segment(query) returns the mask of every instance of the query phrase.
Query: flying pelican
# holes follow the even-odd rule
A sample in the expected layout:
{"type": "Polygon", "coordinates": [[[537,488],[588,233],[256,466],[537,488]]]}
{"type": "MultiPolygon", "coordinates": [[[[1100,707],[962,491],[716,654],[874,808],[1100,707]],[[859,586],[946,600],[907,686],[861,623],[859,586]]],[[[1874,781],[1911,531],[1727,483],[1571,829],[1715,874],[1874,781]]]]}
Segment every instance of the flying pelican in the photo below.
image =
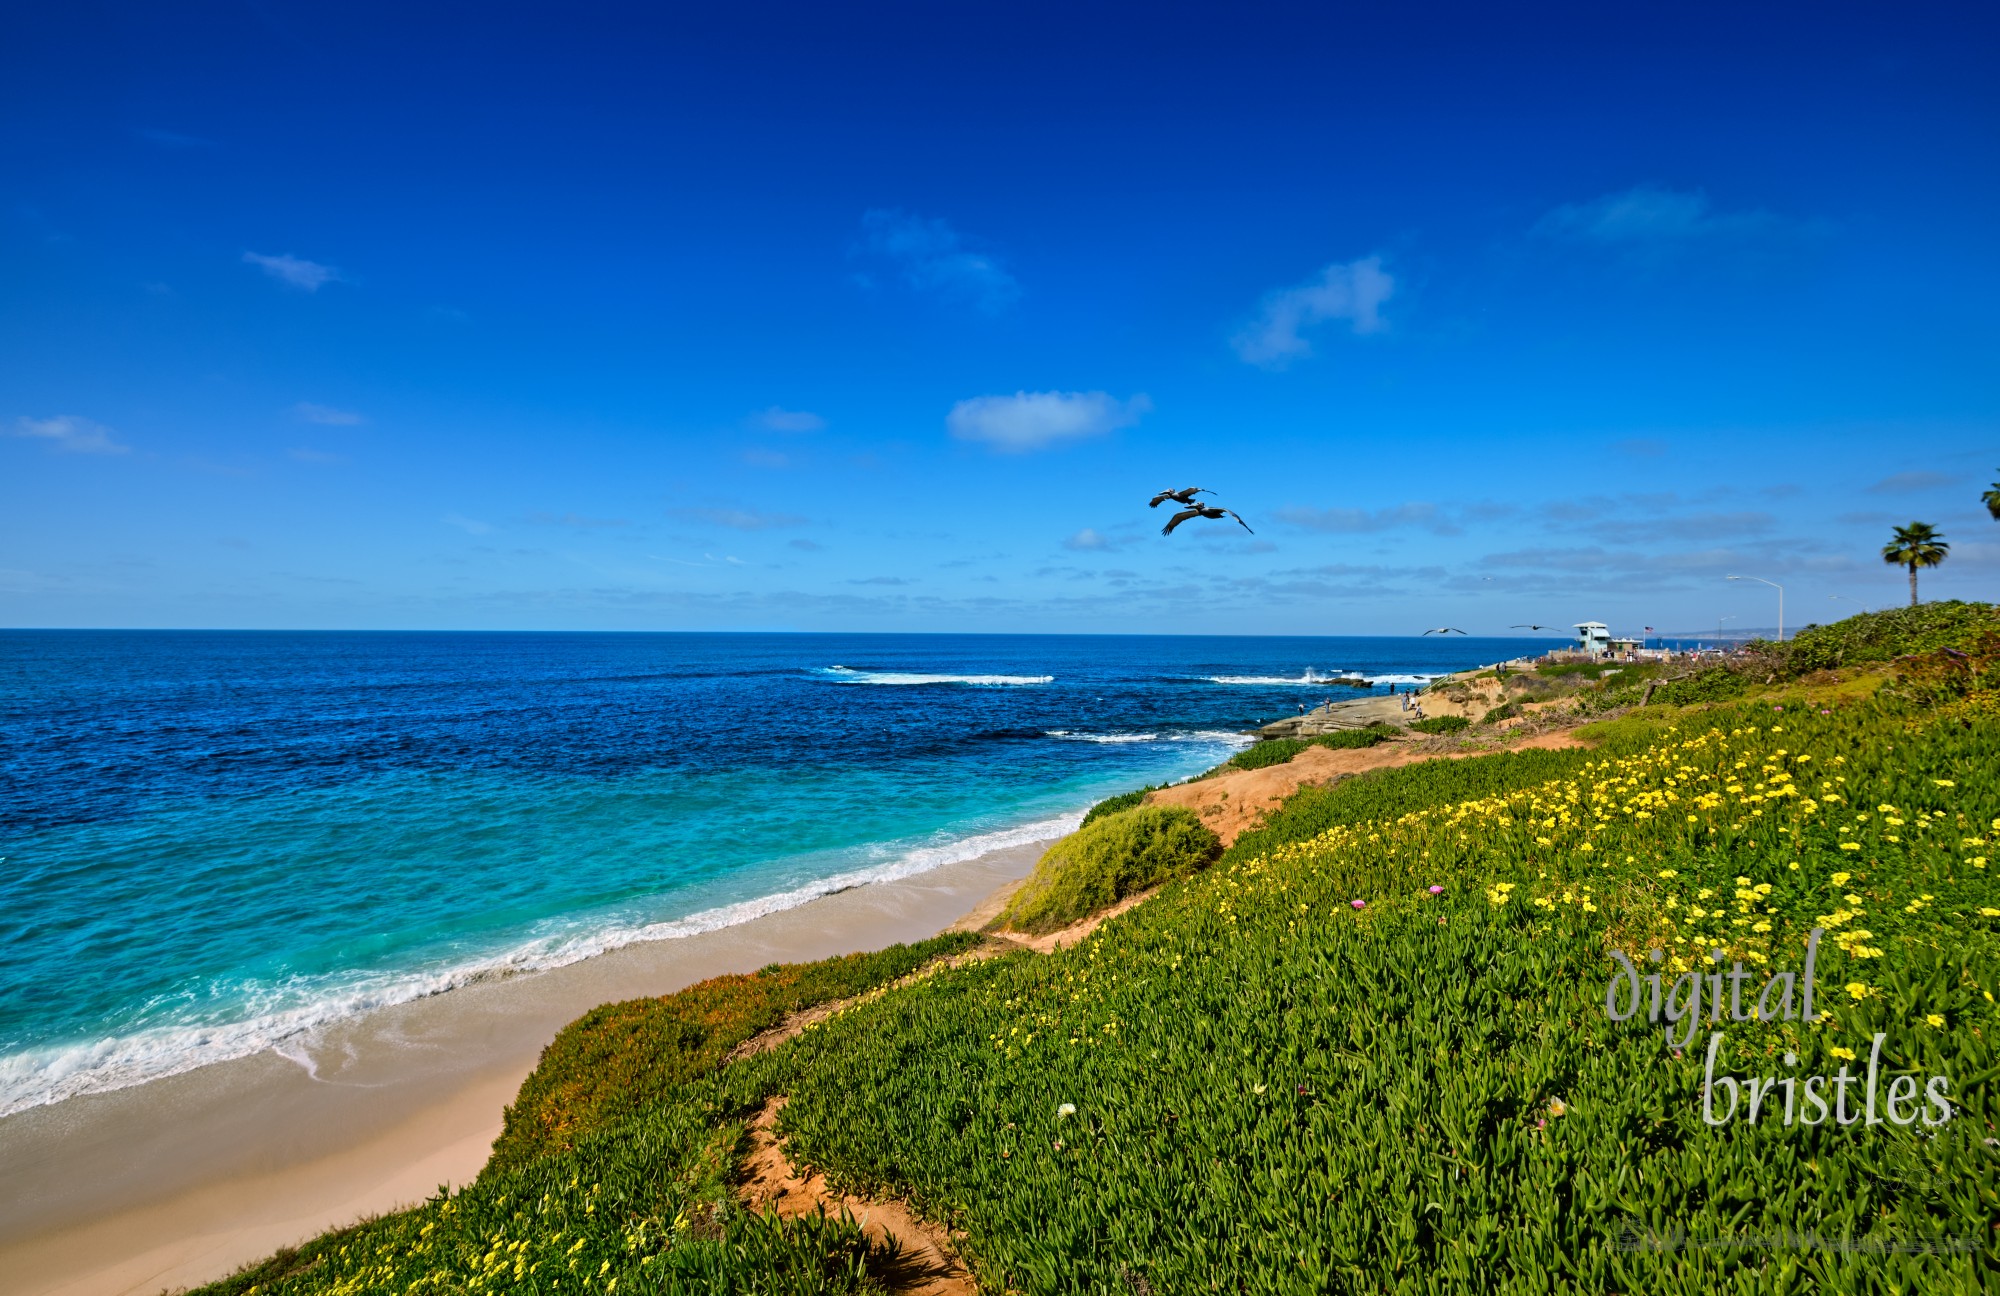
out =
{"type": "Polygon", "coordinates": [[[1462,630],[1450,627],[1440,627],[1425,630],[1422,635],[1458,633],[1462,635],[1466,633],[1462,630]]]}
{"type": "Polygon", "coordinates": [[[1155,495],[1149,503],[1149,507],[1157,508],[1160,504],[1170,499],[1185,507],[1191,507],[1195,504],[1194,496],[1205,493],[1215,493],[1204,488],[1189,487],[1176,490],[1164,490],[1155,495]]]}
{"type": "Polygon", "coordinates": [[[1255,533],[1241,517],[1231,510],[1217,506],[1198,504],[1192,504],[1189,508],[1174,515],[1162,529],[1161,535],[1169,535],[1182,523],[1196,517],[1218,520],[1226,516],[1233,518],[1248,532],[1255,533]]]}
{"type": "Polygon", "coordinates": [[[1510,628],[1526,628],[1532,630],[1539,630],[1552,627],[1538,624],[1530,624],[1524,623],[1511,626],[1510,628]]]}

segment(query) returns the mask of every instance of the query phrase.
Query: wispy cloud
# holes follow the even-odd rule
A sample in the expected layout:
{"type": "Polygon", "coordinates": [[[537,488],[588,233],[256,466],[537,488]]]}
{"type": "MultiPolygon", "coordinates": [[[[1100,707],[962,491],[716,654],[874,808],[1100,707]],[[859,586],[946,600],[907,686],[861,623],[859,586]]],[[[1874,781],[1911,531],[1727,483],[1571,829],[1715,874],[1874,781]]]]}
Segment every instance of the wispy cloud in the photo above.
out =
{"type": "Polygon", "coordinates": [[[1646,438],[1628,438],[1615,443],[1613,448],[1622,454],[1637,458],[1656,458],[1666,455],[1667,445],[1662,441],[1646,438]]]}
{"type": "Polygon", "coordinates": [[[1415,501],[1377,510],[1346,507],[1325,508],[1285,507],[1276,511],[1279,520],[1303,529],[1338,534],[1377,532],[1408,526],[1423,527],[1439,534],[1457,534],[1460,529],[1444,516],[1434,503],[1415,501]]]}
{"type": "Polygon", "coordinates": [[[1871,494],[1911,494],[1954,484],[1963,479],[1956,476],[1930,471],[1906,471],[1883,478],[1865,489],[1871,494]]]}
{"type": "Polygon", "coordinates": [[[672,516],[688,520],[745,531],[758,531],[798,526],[806,523],[807,519],[801,516],[783,513],[763,513],[751,510],[707,507],[681,507],[670,510],[672,516]]]}
{"type": "Polygon", "coordinates": [[[793,539],[787,542],[789,547],[806,552],[818,552],[823,550],[825,546],[813,540],[801,537],[793,539]]]}
{"type": "Polygon", "coordinates": [[[906,586],[916,584],[915,580],[908,578],[893,576],[877,576],[865,578],[850,579],[845,582],[850,585],[865,586],[906,586]]]}
{"type": "Polygon", "coordinates": [[[285,254],[267,255],[245,250],[242,258],[244,263],[256,266],[276,280],[309,292],[316,292],[319,287],[342,278],[338,268],[285,254]]]}
{"type": "Polygon", "coordinates": [[[892,209],[874,209],[863,214],[861,254],[890,268],[910,289],[969,303],[988,313],[998,313],[1022,295],[1018,281],[989,254],[975,250],[968,239],[943,220],[892,209]]]}
{"type": "Polygon", "coordinates": [[[325,426],[357,426],[367,422],[366,417],[358,413],[318,404],[301,401],[293,407],[294,416],[305,422],[325,426]]]}
{"type": "Polygon", "coordinates": [[[948,431],[957,439],[983,443],[1002,451],[1017,452],[1039,449],[1060,442],[1098,436],[1135,424],[1153,405],[1143,392],[1123,402],[1104,392],[1019,392],[1011,396],[995,395],[977,397],[957,403],[945,418],[948,431]]]}
{"type": "Polygon", "coordinates": [[[116,441],[112,429],[85,418],[72,415],[60,415],[47,419],[19,418],[8,434],[15,437],[42,441],[52,450],[70,453],[112,455],[128,453],[131,448],[116,441]]]}
{"type": "Polygon", "coordinates": [[[1236,352],[1245,362],[1276,370],[1312,354],[1312,346],[1301,331],[1334,320],[1348,321],[1354,334],[1373,333],[1384,327],[1379,308],[1394,294],[1395,278],[1383,269],[1381,257],[1370,256],[1346,263],[1332,263],[1303,283],[1267,294],[1250,322],[1232,340],[1236,352]]]}
{"type": "Polygon", "coordinates": [[[745,421],[747,425],[760,430],[779,433],[792,434],[810,433],[822,430],[827,426],[826,419],[812,412],[788,410],[774,405],[750,415],[745,421]]]}
{"type": "Polygon", "coordinates": [[[1706,194],[1698,190],[1685,191],[1644,184],[1579,204],[1563,204],[1545,214],[1533,229],[1542,236],[1607,246],[1662,245],[1707,238],[1745,235],[1771,231],[1784,223],[1779,217],[1764,211],[1718,212],[1706,194]]]}
{"type": "Polygon", "coordinates": [[[441,519],[444,523],[458,528],[472,535],[489,535],[497,529],[493,525],[455,513],[449,513],[441,519]]]}
{"type": "Polygon", "coordinates": [[[525,521],[531,525],[556,526],[579,530],[614,529],[630,525],[627,519],[619,518],[599,518],[582,515],[572,512],[557,514],[539,510],[526,516],[525,521]]]}
{"type": "Polygon", "coordinates": [[[1134,538],[1129,536],[1117,537],[1109,536],[1092,528],[1085,527],[1062,541],[1063,548],[1074,551],[1088,552],[1095,551],[1112,551],[1131,543],[1134,538]]]}

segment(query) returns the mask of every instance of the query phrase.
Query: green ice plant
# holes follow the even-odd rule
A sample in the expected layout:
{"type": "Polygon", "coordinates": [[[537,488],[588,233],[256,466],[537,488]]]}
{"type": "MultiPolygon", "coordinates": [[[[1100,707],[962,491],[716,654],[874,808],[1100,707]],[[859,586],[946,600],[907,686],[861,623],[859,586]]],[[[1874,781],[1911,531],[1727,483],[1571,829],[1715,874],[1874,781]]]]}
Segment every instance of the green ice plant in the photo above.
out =
{"type": "Polygon", "coordinates": [[[887,1260],[842,1219],[781,1225],[735,1206],[730,1183],[748,1116],[782,1093],[790,1154],[850,1190],[899,1196],[953,1229],[983,1289],[995,1292],[1985,1292],[2000,1285],[1991,1221],[2000,1215],[1993,1080],[2000,1071],[2000,896],[1991,859],[2000,816],[1994,662],[1956,647],[1896,666],[1901,679],[1874,697],[1828,705],[1785,690],[1707,708],[1654,708],[1591,729],[1596,747],[1428,761],[1303,791],[1222,855],[1072,948],[944,967],[834,1015],[780,1049],[726,1065],[694,1061],[629,1104],[606,1100],[586,1073],[640,1074],[656,1035],[552,1051],[525,1090],[563,1137],[421,1207],[318,1240],[220,1287],[232,1293],[867,1291],[887,1260]],[[1813,1018],[1707,1022],[1693,1035],[1605,1011],[1619,955],[1670,980],[1705,967],[1798,970],[1811,932],[1819,931],[1813,1018]],[[1898,1078],[1946,1077],[1952,1118],[1938,1126],[1704,1118],[1704,1084],[1864,1069],[1874,1051],[1884,1091],[1898,1078]]]}

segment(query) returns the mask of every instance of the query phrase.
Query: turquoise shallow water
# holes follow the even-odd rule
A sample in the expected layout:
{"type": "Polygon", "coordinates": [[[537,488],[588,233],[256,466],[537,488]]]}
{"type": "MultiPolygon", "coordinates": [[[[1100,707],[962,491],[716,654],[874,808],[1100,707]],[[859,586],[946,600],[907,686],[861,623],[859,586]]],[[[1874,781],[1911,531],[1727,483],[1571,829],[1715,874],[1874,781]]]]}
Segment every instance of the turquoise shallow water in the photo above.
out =
{"type": "Polygon", "coordinates": [[[1251,725],[1340,693],[1317,681],[1339,670],[1404,680],[1501,656],[1521,645],[1407,640],[877,636],[4,632],[0,938],[13,956],[0,966],[0,1114],[255,1052],[340,1018],[505,971],[557,965],[635,940],[664,939],[748,919],[848,885],[908,874],[1065,831],[1094,799],[1135,785],[1188,776],[1225,759],[1251,725]]]}

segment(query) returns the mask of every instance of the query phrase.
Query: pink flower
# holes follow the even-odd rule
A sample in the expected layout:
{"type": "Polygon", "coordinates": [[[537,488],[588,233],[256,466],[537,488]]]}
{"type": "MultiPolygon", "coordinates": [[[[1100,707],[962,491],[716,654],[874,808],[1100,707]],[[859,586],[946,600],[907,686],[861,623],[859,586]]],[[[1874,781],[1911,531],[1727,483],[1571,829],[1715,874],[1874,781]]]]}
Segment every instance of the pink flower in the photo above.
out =
{"type": "Polygon", "coordinates": [[[1365,909],[1365,901],[1358,899],[1350,900],[1351,907],[1357,910],[1365,909]]]}
{"type": "Polygon", "coordinates": [[[1444,889],[1441,885],[1433,885],[1428,888],[1428,893],[1433,896],[1443,895],[1444,889]]]}

